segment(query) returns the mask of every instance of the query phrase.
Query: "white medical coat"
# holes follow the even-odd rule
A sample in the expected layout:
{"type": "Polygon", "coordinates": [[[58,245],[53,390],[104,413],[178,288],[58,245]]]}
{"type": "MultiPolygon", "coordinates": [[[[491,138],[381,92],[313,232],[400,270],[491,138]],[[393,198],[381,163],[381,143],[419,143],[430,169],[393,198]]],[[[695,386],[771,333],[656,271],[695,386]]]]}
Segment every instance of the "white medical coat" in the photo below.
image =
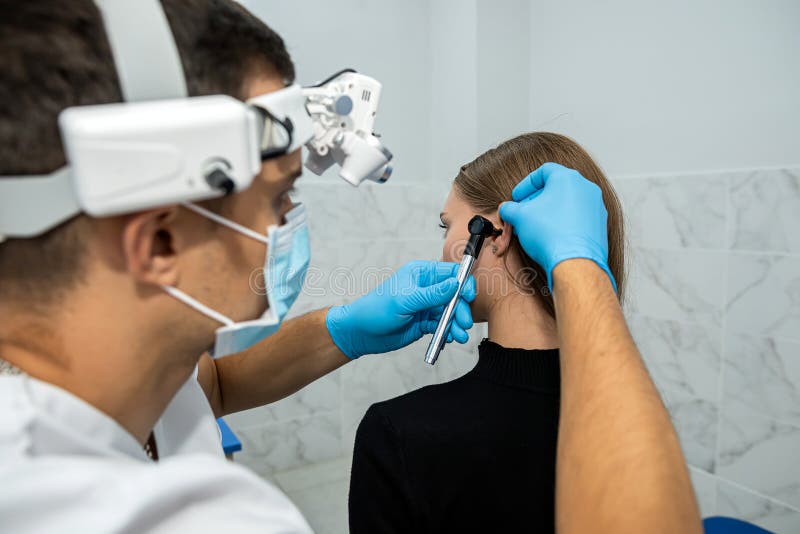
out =
{"type": "Polygon", "coordinates": [[[87,403],[62,389],[24,375],[0,377],[0,532],[35,533],[79,532],[84,533],[210,533],[229,534],[242,532],[279,533],[311,532],[310,528],[294,505],[277,489],[249,471],[226,460],[221,449],[219,431],[207,400],[195,377],[191,377],[176,395],[154,429],[160,459],[157,464],[149,460],[138,442],[114,420],[87,403]]]}

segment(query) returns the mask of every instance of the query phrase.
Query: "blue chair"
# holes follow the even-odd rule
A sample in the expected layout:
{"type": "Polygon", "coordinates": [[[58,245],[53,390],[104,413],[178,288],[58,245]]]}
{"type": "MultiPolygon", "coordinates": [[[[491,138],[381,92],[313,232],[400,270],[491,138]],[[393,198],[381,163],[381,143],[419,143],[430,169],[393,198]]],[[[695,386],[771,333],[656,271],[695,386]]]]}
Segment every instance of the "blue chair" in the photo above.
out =
{"type": "Polygon", "coordinates": [[[232,458],[233,453],[242,450],[242,445],[240,441],[227,424],[221,417],[217,421],[221,434],[222,447],[225,454],[228,458],[232,458]]]}
{"type": "Polygon", "coordinates": [[[772,532],[742,520],[727,517],[717,516],[713,516],[703,520],[704,533],[709,534],[773,534],[772,532]]]}

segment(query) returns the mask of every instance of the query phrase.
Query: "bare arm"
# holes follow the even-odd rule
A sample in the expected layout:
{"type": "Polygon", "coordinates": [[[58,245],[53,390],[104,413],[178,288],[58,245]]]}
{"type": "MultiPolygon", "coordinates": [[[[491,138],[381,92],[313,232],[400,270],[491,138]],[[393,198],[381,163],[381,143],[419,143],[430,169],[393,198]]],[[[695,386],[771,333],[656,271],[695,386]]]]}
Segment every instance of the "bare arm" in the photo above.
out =
{"type": "Polygon", "coordinates": [[[559,534],[586,533],[681,533],[702,532],[700,517],[683,455],[671,421],[630,335],[609,278],[592,260],[573,259],[559,263],[553,270],[554,295],[561,348],[562,386],[561,411],[557,457],[556,522],[559,534]]]}
{"type": "Polygon", "coordinates": [[[336,346],[329,335],[325,321],[327,309],[321,309],[285,322],[276,333],[257,345],[242,353],[215,360],[206,355],[202,357],[199,366],[198,380],[203,388],[217,417],[274,402],[291,394],[317,379],[350,361],[336,346]]]}
{"type": "MultiPolygon", "coordinates": [[[[364,355],[390,352],[408,345],[434,329],[443,307],[456,293],[458,286],[456,278],[458,264],[446,262],[412,261],[402,266],[380,285],[365,295],[345,305],[316,311],[284,323],[278,331],[259,344],[242,353],[215,360],[206,355],[201,359],[198,379],[218,416],[268,404],[291,394],[311,382],[354,359],[364,355]]],[[[474,279],[470,278],[462,291],[450,331],[453,337],[463,343],[468,339],[467,331],[473,324],[468,304],[475,296],[474,279]]]]}

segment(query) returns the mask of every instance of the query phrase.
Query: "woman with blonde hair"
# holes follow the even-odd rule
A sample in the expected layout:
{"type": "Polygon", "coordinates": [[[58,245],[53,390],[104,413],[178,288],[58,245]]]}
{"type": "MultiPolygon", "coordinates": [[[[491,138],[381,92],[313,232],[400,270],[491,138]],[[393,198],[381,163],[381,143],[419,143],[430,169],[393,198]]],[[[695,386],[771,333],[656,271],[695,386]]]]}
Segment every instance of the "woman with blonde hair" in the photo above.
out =
{"type": "Polygon", "coordinates": [[[467,223],[476,214],[483,215],[503,232],[487,239],[473,269],[478,294],[470,306],[475,322],[488,322],[488,337],[480,343],[478,364],[465,375],[448,383],[430,386],[372,406],[363,418],[356,436],[350,491],[350,525],[352,534],[390,532],[546,532],[554,530],[555,504],[555,468],[559,413],[560,378],[557,327],[554,306],[545,271],[525,254],[511,227],[499,218],[498,206],[511,198],[512,189],[521,179],[548,161],[574,169],[600,187],[608,214],[608,265],[621,298],[624,286],[623,219],[619,202],[610,182],[585,150],[574,141],[556,133],[534,132],[514,137],[460,168],[441,214],[441,225],[445,232],[443,260],[458,262],[468,238],[467,223]]]}

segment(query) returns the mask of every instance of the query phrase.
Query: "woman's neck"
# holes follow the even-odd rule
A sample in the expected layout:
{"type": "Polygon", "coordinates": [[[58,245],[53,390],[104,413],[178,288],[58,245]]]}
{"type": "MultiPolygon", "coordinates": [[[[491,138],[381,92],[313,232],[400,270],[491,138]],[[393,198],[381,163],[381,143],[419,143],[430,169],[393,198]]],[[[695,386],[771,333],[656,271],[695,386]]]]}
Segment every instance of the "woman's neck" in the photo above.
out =
{"type": "Polygon", "coordinates": [[[536,349],[550,349],[558,347],[558,338],[555,320],[546,312],[534,296],[514,292],[493,302],[488,313],[488,338],[504,347],[513,348],[536,349]]]}

